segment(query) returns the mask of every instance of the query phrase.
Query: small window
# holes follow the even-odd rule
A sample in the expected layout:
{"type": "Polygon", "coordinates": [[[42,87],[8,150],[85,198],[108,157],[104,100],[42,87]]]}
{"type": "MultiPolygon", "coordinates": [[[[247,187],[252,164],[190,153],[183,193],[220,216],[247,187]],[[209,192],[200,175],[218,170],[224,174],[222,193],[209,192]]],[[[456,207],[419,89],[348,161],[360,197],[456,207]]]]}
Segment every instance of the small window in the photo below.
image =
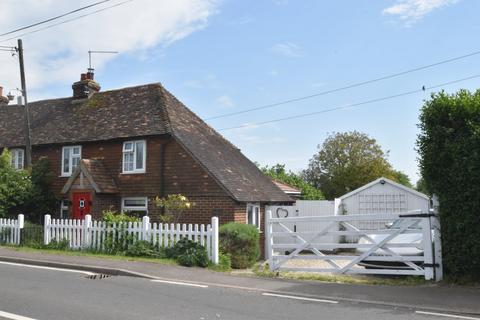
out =
{"type": "Polygon", "coordinates": [[[148,215],[148,198],[146,197],[125,197],[127,198],[122,198],[122,202],[121,206],[122,212],[134,213],[135,214],[141,216],[148,215]]]}
{"type": "Polygon", "coordinates": [[[11,163],[12,167],[18,170],[23,169],[24,167],[24,150],[22,149],[13,149],[10,151],[12,156],[11,163]]]}
{"type": "Polygon", "coordinates": [[[123,147],[123,173],[145,173],[146,153],[146,143],[143,139],[138,141],[132,141],[124,142],[123,147]]]}
{"type": "Polygon", "coordinates": [[[60,218],[63,219],[68,219],[69,215],[69,201],[67,200],[63,200],[61,201],[60,210],[60,218]]]}
{"type": "Polygon", "coordinates": [[[247,224],[255,225],[258,228],[260,228],[260,205],[258,204],[247,204],[247,224]]]}
{"type": "Polygon", "coordinates": [[[63,147],[62,152],[62,162],[61,175],[64,176],[71,176],[71,175],[77,168],[80,164],[81,156],[81,146],[70,146],[66,147],[63,147]]]}

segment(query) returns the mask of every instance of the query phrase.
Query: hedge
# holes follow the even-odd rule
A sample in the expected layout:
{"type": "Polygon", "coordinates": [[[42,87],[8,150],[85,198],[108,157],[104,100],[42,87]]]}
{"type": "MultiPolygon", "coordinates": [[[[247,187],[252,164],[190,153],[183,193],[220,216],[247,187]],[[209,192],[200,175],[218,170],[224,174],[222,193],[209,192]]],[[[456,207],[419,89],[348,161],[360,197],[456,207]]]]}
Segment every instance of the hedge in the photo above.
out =
{"type": "Polygon", "coordinates": [[[230,255],[232,268],[238,269],[242,269],[250,267],[258,260],[260,254],[259,241],[259,233],[257,227],[252,225],[236,223],[228,223],[221,226],[219,230],[220,244],[220,250],[224,253],[230,255]]]}
{"type": "Polygon", "coordinates": [[[462,89],[458,93],[450,95],[443,92],[433,94],[430,100],[426,101],[421,111],[419,126],[421,130],[417,143],[420,159],[421,173],[427,188],[438,196],[440,208],[440,218],[442,230],[442,245],[444,269],[446,276],[453,280],[461,280],[476,281],[480,280],[480,89],[474,93],[462,89]]]}

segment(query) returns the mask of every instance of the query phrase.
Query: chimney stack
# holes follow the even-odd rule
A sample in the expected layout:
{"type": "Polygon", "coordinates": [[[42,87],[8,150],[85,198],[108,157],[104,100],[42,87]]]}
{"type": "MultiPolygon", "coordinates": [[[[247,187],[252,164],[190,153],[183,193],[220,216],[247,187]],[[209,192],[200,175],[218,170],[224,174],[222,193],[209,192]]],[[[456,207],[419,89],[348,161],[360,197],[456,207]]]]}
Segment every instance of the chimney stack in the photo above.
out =
{"type": "Polygon", "coordinates": [[[4,106],[8,105],[9,101],[9,99],[8,98],[3,96],[3,87],[0,86],[0,106],[4,106]]]}
{"type": "Polygon", "coordinates": [[[89,68],[87,73],[81,73],[80,81],[76,82],[72,85],[73,93],[73,99],[81,99],[90,98],[94,93],[99,92],[101,87],[98,83],[94,81],[94,74],[93,69],[89,68]]]}

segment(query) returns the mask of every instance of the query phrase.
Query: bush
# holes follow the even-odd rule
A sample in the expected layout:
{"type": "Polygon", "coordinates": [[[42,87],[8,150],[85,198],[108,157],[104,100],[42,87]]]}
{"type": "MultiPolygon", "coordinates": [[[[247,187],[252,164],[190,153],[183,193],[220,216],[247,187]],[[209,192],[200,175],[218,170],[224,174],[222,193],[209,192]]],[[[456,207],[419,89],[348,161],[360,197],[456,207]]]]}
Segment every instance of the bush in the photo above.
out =
{"type": "Polygon", "coordinates": [[[480,205],[480,90],[474,93],[462,90],[455,94],[449,95],[443,92],[433,94],[430,100],[425,102],[420,115],[420,126],[421,132],[418,138],[417,144],[420,157],[420,164],[424,187],[438,196],[439,204],[442,238],[443,263],[446,276],[453,280],[480,280],[480,227],[480,216],[479,211],[480,205]]]}
{"type": "Polygon", "coordinates": [[[229,223],[221,226],[219,231],[221,252],[230,255],[232,268],[239,269],[248,268],[254,265],[254,264],[258,259],[260,254],[259,241],[259,233],[257,228],[253,225],[234,223],[229,223]]]}
{"type": "Polygon", "coordinates": [[[43,249],[60,250],[65,251],[70,249],[70,245],[69,240],[65,239],[57,241],[56,239],[52,239],[48,245],[43,245],[42,247],[43,249]]]}
{"type": "Polygon", "coordinates": [[[231,264],[231,259],[230,255],[219,252],[219,263],[216,265],[210,262],[209,264],[209,268],[213,270],[218,271],[224,272],[229,271],[232,269],[231,264]]]}
{"type": "Polygon", "coordinates": [[[127,256],[136,257],[161,258],[165,258],[166,255],[164,249],[159,249],[149,241],[141,240],[135,242],[128,247],[124,254],[127,256]]]}
{"type": "Polygon", "coordinates": [[[175,259],[180,263],[178,264],[189,267],[193,266],[206,267],[209,263],[208,255],[206,249],[200,244],[186,238],[181,238],[173,247],[166,250],[167,257],[175,259]]]}

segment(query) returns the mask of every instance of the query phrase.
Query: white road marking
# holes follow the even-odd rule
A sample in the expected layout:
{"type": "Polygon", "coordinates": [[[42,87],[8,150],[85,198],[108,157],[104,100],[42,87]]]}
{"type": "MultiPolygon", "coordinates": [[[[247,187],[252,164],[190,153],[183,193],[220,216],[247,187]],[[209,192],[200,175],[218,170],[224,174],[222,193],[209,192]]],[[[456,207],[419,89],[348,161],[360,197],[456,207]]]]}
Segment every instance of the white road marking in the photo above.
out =
{"type": "Polygon", "coordinates": [[[0,264],[10,265],[15,266],[19,266],[23,267],[41,269],[55,271],[68,272],[85,274],[86,275],[94,275],[96,274],[91,272],[78,270],[68,269],[58,268],[42,266],[30,265],[17,263],[0,261],[0,264]]]}
{"type": "Polygon", "coordinates": [[[480,320],[480,318],[476,317],[463,316],[459,315],[450,314],[438,313],[434,312],[418,311],[414,311],[418,314],[429,315],[433,316],[446,317],[458,319],[476,320],[480,320]]]}
{"type": "Polygon", "coordinates": [[[278,294],[270,293],[262,293],[262,295],[267,296],[277,297],[290,299],[307,301],[316,302],[329,303],[333,304],[337,304],[338,302],[339,301],[320,299],[310,298],[297,296],[287,295],[278,294]]]}
{"type": "Polygon", "coordinates": [[[150,280],[153,282],[165,283],[170,284],[174,284],[178,285],[189,286],[203,288],[208,288],[208,285],[205,285],[193,283],[183,282],[172,281],[164,280],[150,280]]]}
{"type": "Polygon", "coordinates": [[[0,317],[1,317],[13,320],[37,320],[32,318],[18,315],[2,311],[0,311],[0,317]]]}

